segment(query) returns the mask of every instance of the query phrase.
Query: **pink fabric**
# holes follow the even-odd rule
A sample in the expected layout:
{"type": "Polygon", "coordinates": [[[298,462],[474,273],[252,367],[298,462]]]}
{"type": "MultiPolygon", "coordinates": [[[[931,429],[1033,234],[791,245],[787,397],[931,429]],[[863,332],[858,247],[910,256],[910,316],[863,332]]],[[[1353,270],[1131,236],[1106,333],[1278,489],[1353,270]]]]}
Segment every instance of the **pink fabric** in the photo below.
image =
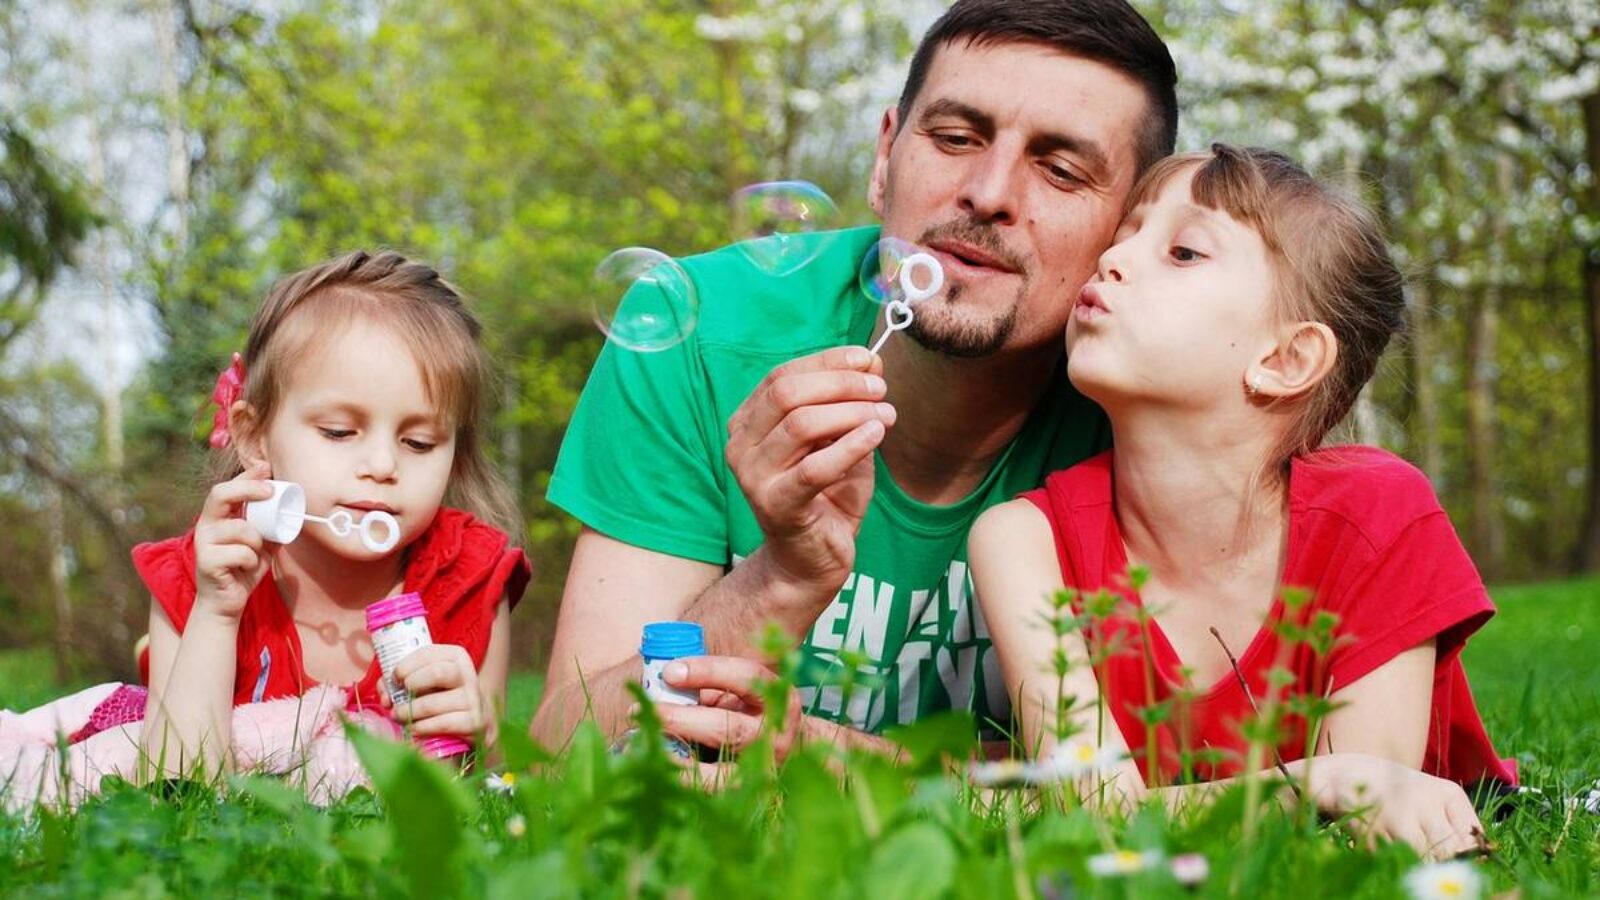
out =
{"type": "MultiPolygon", "coordinates": [[[[98,792],[102,779],[110,774],[134,780],[141,771],[140,744],[142,721],[113,725],[61,750],[61,736],[86,729],[98,709],[126,685],[109,684],[91,688],[22,714],[0,711],[0,801],[9,812],[24,812],[36,805],[75,807],[98,792]]],[[[324,806],[369,781],[344,731],[343,721],[351,721],[368,732],[397,738],[400,728],[385,715],[369,710],[351,714],[343,713],[348,697],[343,689],[320,686],[300,696],[237,706],[232,716],[232,749],[236,772],[282,776],[305,791],[310,801],[324,806]]]]}
{"type": "Polygon", "coordinates": [[[124,684],[117,687],[114,692],[94,708],[89,718],[88,723],[68,738],[68,743],[77,743],[112,727],[144,720],[148,698],[148,690],[141,686],[124,684]]]}

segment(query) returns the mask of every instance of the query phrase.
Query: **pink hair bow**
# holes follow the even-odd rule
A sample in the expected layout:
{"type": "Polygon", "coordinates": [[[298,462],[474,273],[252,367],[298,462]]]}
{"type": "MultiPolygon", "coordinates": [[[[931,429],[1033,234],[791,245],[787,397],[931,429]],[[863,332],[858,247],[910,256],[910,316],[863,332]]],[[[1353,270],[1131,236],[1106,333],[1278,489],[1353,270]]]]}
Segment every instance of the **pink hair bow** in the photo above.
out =
{"type": "Polygon", "coordinates": [[[236,352],[232,354],[231,364],[219,374],[211,398],[212,402],[217,405],[213,420],[213,426],[208,439],[210,446],[217,449],[227,448],[231,443],[231,435],[229,429],[229,411],[233,405],[242,395],[245,376],[241,355],[236,352]]]}

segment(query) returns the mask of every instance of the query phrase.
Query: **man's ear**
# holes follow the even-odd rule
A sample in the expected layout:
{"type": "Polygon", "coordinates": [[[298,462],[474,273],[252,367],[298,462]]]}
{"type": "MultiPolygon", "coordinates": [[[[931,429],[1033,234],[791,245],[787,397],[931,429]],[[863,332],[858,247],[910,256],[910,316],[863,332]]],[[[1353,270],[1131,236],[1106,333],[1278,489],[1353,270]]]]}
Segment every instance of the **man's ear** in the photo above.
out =
{"type": "Polygon", "coordinates": [[[1301,322],[1294,325],[1287,339],[1254,363],[1246,374],[1247,389],[1253,394],[1270,399],[1290,399],[1309,393],[1326,378],[1337,362],[1338,342],[1330,327],[1320,322],[1301,322]]]}
{"type": "Polygon", "coordinates": [[[873,165],[869,182],[868,199],[870,207],[880,220],[884,217],[886,207],[888,166],[889,158],[898,129],[898,111],[896,107],[888,107],[883,115],[877,140],[873,165]]]}
{"type": "Polygon", "coordinates": [[[263,434],[262,423],[254,408],[243,400],[238,400],[230,407],[228,427],[233,446],[242,466],[248,469],[262,462],[271,470],[263,434]]]}

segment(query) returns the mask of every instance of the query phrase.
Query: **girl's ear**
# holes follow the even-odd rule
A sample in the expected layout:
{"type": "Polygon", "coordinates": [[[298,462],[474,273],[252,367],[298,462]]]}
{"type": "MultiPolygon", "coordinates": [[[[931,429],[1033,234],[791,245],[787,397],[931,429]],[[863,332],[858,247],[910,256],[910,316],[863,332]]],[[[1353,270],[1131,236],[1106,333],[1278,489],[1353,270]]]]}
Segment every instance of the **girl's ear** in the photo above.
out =
{"type": "Polygon", "coordinates": [[[1311,392],[1332,370],[1338,357],[1338,342],[1330,327],[1320,322],[1301,322],[1294,326],[1287,340],[1250,366],[1246,374],[1246,389],[1250,394],[1268,399],[1291,399],[1311,392]]]}
{"type": "Polygon", "coordinates": [[[259,417],[253,407],[241,399],[235,402],[229,409],[229,431],[235,451],[243,468],[248,469],[264,463],[270,471],[271,466],[267,454],[259,417]]]}

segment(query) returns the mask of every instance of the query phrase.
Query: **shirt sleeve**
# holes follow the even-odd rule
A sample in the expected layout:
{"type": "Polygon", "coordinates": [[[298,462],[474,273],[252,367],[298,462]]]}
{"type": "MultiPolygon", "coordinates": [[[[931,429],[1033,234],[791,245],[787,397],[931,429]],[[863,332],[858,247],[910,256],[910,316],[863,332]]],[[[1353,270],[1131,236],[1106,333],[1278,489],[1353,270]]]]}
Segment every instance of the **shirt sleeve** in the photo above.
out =
{"type": "Polygon", "coordinates": [[[1402,652],[1433,638],[1437,641],[1437,665],[1445,665],[1457,657],[1467,638],[1491,617],[1495,611],[1480,576],[1443,511],[1434,511],[1415,520],[1372,557],[1371,562],[1355,575],[1333,610],[1342,616],[1335,633],[1341,636],[1330,657],[1330,671],[1335,690],[1351,685],[1402,652]]]}
{"type": "Polygon", "coordinates": [[[134,567],[154,600],[163,610],[176,631],[181,634],[185,627],[195,599],[193,531],[183,535],[158,542],[141,544],[135,547],[132,553],[134,567]]]}
{"type": "Polygon", "coordinates": [[[633,352],[608,341],[597,359],[565,434],[547,495],[549,501],[609,537],[646,549],[718,565],[726,564],[729,557],[723,451],[725,427],[713,412],[711,384],[694,334],[687,341],[658,352],[633,352]]]}

